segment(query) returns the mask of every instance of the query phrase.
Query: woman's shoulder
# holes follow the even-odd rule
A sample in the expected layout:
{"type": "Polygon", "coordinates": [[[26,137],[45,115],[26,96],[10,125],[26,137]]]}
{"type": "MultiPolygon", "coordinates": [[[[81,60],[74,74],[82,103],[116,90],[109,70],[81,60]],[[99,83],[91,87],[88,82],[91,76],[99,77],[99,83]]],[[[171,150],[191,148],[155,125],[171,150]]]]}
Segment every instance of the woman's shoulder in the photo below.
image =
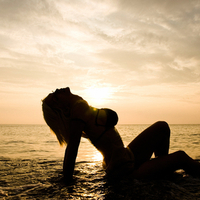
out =
{"type": "Polygon", "coordinates": [[[79,108],[80,109],[84,109],[89,108],[89,106],[88,102],[82,99],[77,101],[76,101],[72,108],[74,109],[79,108]]]}
{"type": "Polygon", "coordinates": [[[71,111],[71,117],[73,118],[77,118],[81,119],[85,117],[85,116],[88,112],[90,109],[90,107],[88,103],[86,102],[88,101],[83,100],[79,100],[72,106],[71,111]]]}

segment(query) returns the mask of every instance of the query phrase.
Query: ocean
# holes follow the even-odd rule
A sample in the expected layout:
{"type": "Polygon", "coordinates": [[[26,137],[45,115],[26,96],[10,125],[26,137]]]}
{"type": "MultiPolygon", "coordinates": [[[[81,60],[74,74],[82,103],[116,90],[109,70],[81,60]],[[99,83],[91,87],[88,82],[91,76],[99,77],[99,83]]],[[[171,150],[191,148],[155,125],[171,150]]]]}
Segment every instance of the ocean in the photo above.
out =
{"type": "MultiPolygon", "coordinates": [[[[109,180],[102,169],[101,164],[102,156],[91,144],[88,140],[83,138],[80,145],[74,173],[74,182],[69,185],[65,185],[63,181],[62,170],[62,164],[65,148],[60,146],[57,141],[56,136],[52,134],[47,125],[0,125],[0,136],[1,140],[0,147],[0,198],[5,199],[107,199],[162,199],[200,199],[200,179],[188,176],[181,171],[172,179],[166,180],[138,180],[129,178],[125,180],[109,180]]],[[[200,159],[200,125],[197,124],[193,125],[174,125],[170,125],[171,133],[170,153],[179,150],[183,150],[194,159],[200,159]]],[[[124,142],[125,146],[129,144],[140,132],[150,125],[131,125],[117,125],[117,128],[124,142]]]]}

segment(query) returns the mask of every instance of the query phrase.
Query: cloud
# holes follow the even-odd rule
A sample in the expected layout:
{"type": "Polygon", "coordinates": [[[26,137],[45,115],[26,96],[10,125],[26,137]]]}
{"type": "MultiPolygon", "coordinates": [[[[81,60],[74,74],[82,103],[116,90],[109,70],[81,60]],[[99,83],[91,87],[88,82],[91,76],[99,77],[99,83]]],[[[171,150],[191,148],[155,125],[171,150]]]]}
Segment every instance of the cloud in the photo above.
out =
{"type": "Polygon", "coordinates": [[[134,94],[143,97],[145,92],[155,97],[171,95],[180,91],[179,98],[183,90],[179,88],[183,86],[192,88],[189,94],[197,102],[199,97],[198,88],[200,80],[200,54],[200,5],[199,1],[175,0],[164,1],[156,0],[149,1],[145,0],[111,0],[105,1],[99,0],[95,1],[61,0],[56,1],[40,0],[22,0],[18,1],[10,0],[0,0],[0,73],[0,91],[19,92],[27,93],[32,92],[36,95],[39,90],[47,91],[68,85],[76,91],[81,91],[90,86],[108,87],[119,93],[118,97],[123,99],[125,95],[132,100],[134,94]]]}
{"type": "MultiPolygon", "coordinates": [[[[199,62],[199,18],[199,5],[196,0],[189,3],[186,1],[149,1],[109,1],[109,3],[102,1],[90,3],[86,1],[59,1],[55,2],[49,1],[22,1],[18,2],[14,1],[1,1],[1,22],[2,26],[0,44],[6,58],[24,59],[24,63],[32,62],[35,59],[40,60],[40,67],[47,65],[49,71],[54,71],[59,74],[58,70],[65,69],[72,70],[72,68],[89,70],[89,67],[94,67],[99,72],[103,67],[108,73],[115,67],[116,71],[132,72],[139,77],[145,77],[147,84],[151,83],[165,82],[171,78],[172,82],[184,80],[183,76],[187,77],[187,81],[193,81],[200,72],[196,66],[199,62]],[[195,66],[190,65],[189,70],[184,67],[177,64],[177,60],[191,60],[195,60],[196,64],[195,66]],[[161,74],[168,78],[159,78],[161,74]],[[182,70],[182,76],[179,76],[182,70]],[[191,76],[187,75],[189,71],[191,76]]],[[[29,68],[33,65],[24,64],[25,68],[29,68]]]]}

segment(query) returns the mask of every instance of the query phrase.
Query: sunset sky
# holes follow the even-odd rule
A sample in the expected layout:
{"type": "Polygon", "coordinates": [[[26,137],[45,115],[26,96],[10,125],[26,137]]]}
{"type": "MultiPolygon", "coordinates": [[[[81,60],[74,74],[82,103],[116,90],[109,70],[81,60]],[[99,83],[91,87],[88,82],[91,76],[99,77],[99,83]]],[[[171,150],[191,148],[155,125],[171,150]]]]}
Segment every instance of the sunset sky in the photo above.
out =
{"type": "Polygon", "coordinates": [[[0,114],[0,124],[7,124],[33,124],[44,124],[41,108],[41,100],[49,93],[56,89],[69,86],[72,92],[81,96],[91,105],[97,107],[110,107],[118,113],[121,124],[151,124],[158,120],[164,120],[171,124],[186,123],[200,123],[200,1],[196,0],[114,0],[25,0],[0,0],[0,114]]]}

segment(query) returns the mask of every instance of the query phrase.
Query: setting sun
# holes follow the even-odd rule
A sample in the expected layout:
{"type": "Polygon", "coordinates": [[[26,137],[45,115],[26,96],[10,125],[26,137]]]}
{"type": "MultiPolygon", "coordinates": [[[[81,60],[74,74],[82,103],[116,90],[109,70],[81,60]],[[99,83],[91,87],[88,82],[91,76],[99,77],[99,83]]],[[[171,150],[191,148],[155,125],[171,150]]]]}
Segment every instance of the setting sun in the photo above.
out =
{"type": "Polygon", "coordinates": [[[97,105],[101,105],[107,102],[111,98],[112,94],[111,89],[107,87],[103,88],[105,87],[99,88],[92,87],[87,89],[86,88],[85,92],[87,96],[87,97],[90,101],[91,104],[97,105]]]}

